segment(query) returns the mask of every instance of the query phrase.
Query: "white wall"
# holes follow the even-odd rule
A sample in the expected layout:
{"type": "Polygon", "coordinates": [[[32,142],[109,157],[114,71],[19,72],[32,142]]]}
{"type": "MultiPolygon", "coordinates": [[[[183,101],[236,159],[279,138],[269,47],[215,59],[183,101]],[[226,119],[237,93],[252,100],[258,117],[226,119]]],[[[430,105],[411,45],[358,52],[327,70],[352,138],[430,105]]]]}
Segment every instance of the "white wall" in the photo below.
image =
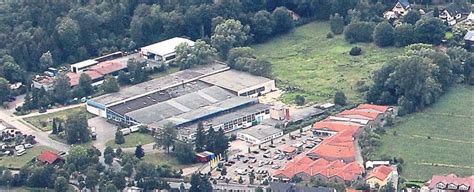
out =
{"type": "Polygon", "coordinates": [[[86,107],[87,111],[95,115],[105,118],[107,118],[106,111],[89,105],[86,105],[86,107]]]}

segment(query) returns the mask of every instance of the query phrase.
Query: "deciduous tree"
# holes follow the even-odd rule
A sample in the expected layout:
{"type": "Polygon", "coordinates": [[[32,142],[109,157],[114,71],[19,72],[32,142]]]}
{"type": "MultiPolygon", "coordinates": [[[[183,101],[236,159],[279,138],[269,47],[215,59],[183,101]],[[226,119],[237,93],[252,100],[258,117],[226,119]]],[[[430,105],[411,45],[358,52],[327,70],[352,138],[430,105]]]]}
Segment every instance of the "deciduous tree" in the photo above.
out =
{"type": "Polygon", "coordinates": [[[375,44],[379,46],[380,47],[392,46],[394,43],[394,28],[387,22],[381,22],[375,27],[373,37],[375,44]]]}
{"type": "Polygon", "coordinates": [[[226,59],[228,53],[230,49],[237,46],[241,46],[245,44],[247,40],[247,35],[249,31],[249,26],[243,26],[240,21],[232,19],[228,19],[223,23],[217,25],[211,38],[211,42],[212,46],[216,48],[219,52],[219,55],[222,59],[226,59]]]}

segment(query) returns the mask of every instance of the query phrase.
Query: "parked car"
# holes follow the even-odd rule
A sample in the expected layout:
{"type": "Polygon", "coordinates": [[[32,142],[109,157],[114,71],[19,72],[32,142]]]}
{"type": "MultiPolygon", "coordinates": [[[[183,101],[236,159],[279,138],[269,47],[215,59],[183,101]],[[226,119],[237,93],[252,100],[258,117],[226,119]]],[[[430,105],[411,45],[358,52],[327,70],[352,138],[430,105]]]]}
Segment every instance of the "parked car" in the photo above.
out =
{"type": "Polygon", "coordinates": [[[267,154],[264,154],[263,157],[265,158],[269,158],[271,157],[267,154]]]}
{"type": "Polygon", "coordinates": [[[24,148],[28,149],[33,147],[33,145],[29,143],[27,143],[23,145],[24,147],[24,148]]]}
{"type": "Polygon", "coordinates": [[[278,169],[282,166],[277,165],[272,165],[272,169],[278,169]]]}
{"type": "Polygon", "coordinates": [[[63,157],[67,155],[68,153],[64,151],[60,151],[59,153],[58,151],[58,155],[63,157]]]}
{"type": "Polygon", "coordinates": [[[15,145],[15,150],[18,151],[23,149],[24,151],[25,147],[24,145],[17,145],[16,147],[15,145]]]}
{"type": "Polygon", "coordinates": [[[26,154],[26,150],[24,148],[20,150],[17,150],[16,156],[17,154],[17,156],[21,156],[25,154],[26,154]]]}

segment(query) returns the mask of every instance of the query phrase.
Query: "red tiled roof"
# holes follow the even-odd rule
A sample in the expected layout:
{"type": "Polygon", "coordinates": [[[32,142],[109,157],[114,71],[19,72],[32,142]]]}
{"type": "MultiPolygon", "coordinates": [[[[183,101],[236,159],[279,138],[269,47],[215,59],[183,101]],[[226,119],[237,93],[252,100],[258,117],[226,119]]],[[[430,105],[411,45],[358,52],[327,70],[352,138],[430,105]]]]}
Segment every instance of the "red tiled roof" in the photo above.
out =
{"type": "Polygon", "coordinates": [[[105,61],[107,62],[103,62],[91,67],[89,70],[92,71],[96,71],[104,76],[124,69],[128,66],[124,66],[124,65],[117,62],[109,61],[105,61]]]}
{"type": "Polygon", "coordinates": [[[341,117],[356,118],[360,118],[368,120],[374,120],[378,117],[380,113],[376,112],[370,112],[363,110],[359,110],[356,108],[357,109],[345,110],[335,116],[341,117]]]}
{"type": "Polygon", "coordinates": [[[366,178],[367,179],[373,178],[374,177],[382,181],[384,181],[393,171],[394,170],[390,167],[385,165],[380,165],[382,166],[375,167],[369,174],[366,178]]]}
{"type": "Polygon", "coordinates": [[[62,160],[64,159],[58,155],[57,154],[50,151],[42,151],[42,153],[37,157],[37,161],[38,160],[45,163],[52,164],[57,160],[59,159],[62,160]]]}
{"type": "Polygon", "coordinates": [[[362,174],[363,168],[355,162],[347,164],[340,161],[328,161],[324,159],[311,160],[311,164],[303,162],[310,158],[305,157],[303,158],[296,158],[291,161],[286,167],[275,172],[274,176],[279,177],[291,178],[295,175],[300,173],[304,173],[310,176],[320,175],[324,176],[328,178],[335,177],[339,177],[347,181],[353,180],[357,176],[362,174]]]}
{"type": "Polygon", "coordinates": [[[387,110],[391,107],[387,106],[378,105],[368,104],[361,104],[356,108],[359,109],[366,109],[376,111],[380,113],[384,113],[388,111],[387,110]]]}
{"type": "Polygon", "coordinates": [[[287,153],[293,153],[296,149],[296,148],[289,146],[285,145],[283,146],[282,146],[278,149],[281,151],[287,153]]]}
{"type": "MultiPolygon", "coordinates": [[[[71,86],[75,86],[79,84],[80,74],[70,72],[65,75],[69,77],[70,84],[71,86]]],[[[83,73],[87,75],[93,80],[98,79],[102,77],[103,77],[103,75],[96,71],[84,71],[83,73]]]]}
{"type": "Polygon", "coordinates": [[[474,175],[471,175],[473,176],[463,178],[458,176],[454,174],[450,174],[445,176],[439,175],[434,175],[431,180],[429,186],[430,189],[434,189],[438,187],[435,186],[439,183],[442,183],[446,185],[447,186],[450,184],[454,184],[458,186],[458,187],[461,185],[466,185],[464,186],[468,187],[468,192],[473,192],[474,190],[474,175]]]}
{"type": "Polygon", "coordinates": [[[356,132],[356,130],[360,127],[359,125],[349,124],[340,123],[335,121],[332,121],[327,118],[326,120],[319,122],[315,122],[317,123],[313,124],[313,129],[326,129],[330,131],[341,132],[346,130],[350,130],[352,132],[356,132]]]}

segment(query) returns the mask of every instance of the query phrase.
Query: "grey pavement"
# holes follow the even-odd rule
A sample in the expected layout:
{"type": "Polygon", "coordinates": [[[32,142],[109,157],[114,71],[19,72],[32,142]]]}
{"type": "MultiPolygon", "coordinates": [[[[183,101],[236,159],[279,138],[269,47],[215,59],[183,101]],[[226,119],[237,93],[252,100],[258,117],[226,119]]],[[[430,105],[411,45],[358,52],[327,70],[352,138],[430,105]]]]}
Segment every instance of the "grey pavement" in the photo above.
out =
{"type": "Polygon", "coordinates": [[[117,126],[107,122],[105,118],[99,117],[94,117],[88,120],[88,125],[91,127],[96,127],[97,139],[93,141],[93,145],[98,149],[103,152],[106,146],[105,145],[107,141],[113,140],[115,139],[115,135],[117,128],[117,126]]]}

